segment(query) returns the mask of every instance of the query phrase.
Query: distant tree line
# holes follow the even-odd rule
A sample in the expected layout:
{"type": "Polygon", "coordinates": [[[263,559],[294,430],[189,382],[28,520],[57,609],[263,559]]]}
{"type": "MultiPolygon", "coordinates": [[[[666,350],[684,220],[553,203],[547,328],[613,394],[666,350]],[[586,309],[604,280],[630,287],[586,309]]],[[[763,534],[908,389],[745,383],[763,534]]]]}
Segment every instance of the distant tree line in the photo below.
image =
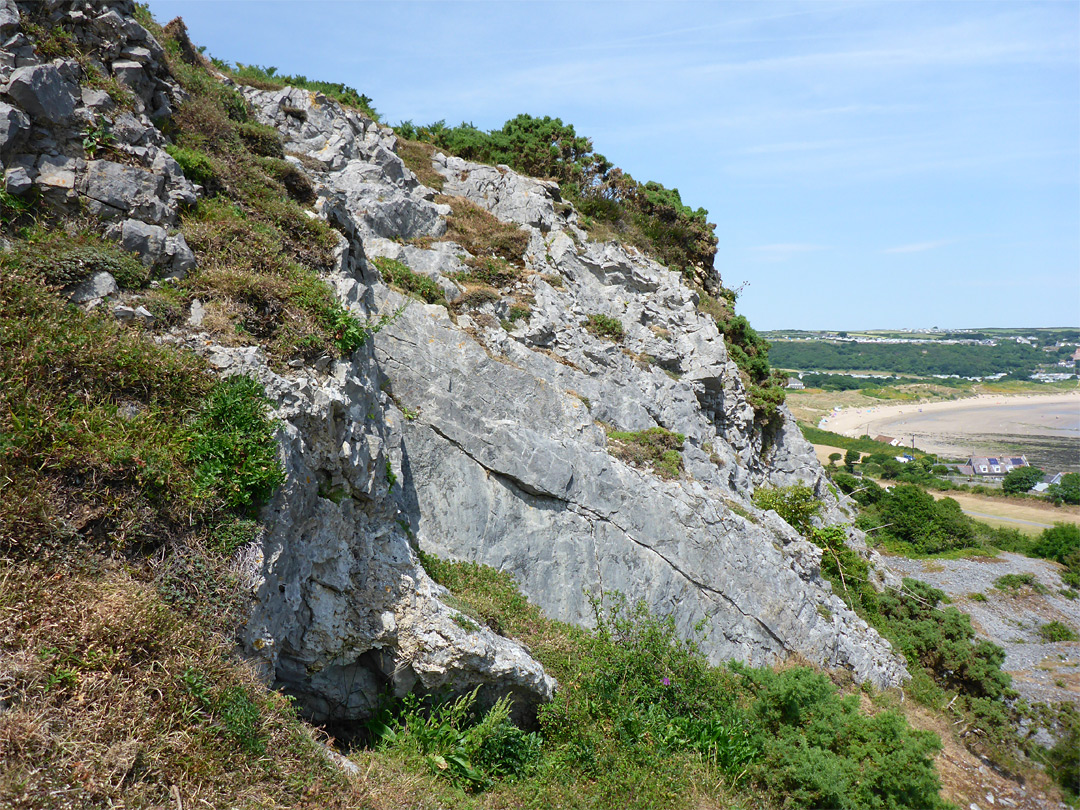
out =
{"type": "Polygon", "coordinates": [[[1012,341],[1003,341],[994,346],[962,344],[886,344],[820,341],[774,341],[769,348],[772,365],[783,368],[818,371],[856,369],[919,375],[958,375],[962,377],[984,377],[1004,372],[1011,377],[1027,378],[1040,363],[1046,363],[1050,356],[1038,348],[1012,341]]]}

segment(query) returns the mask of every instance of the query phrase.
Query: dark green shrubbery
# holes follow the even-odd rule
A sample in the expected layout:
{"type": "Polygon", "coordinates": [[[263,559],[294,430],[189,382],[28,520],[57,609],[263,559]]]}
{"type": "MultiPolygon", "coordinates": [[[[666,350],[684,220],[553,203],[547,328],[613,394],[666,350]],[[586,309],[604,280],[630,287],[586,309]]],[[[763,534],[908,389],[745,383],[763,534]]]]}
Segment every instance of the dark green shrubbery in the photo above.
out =
{"type": "Polygon", "coordinates": [[[694,274],[693,268],[702,268],[711,275],[716,246],[714,226],[706,221],[707,211],[684,206],[678,191],[654,182],[640,183],[593,151],[591,139],[577,135],[573,126],[547,116],[541,118],[523,114],[506,122],[501,129],[485,132],[468,123],[448,128],[443,120],[423,127],[406,121],[394,128],[402,138],[431,143],[442,151],[484,164],[505,164],[526,175],[557,179],[565,196],[573,202],[585,219],[602,222],[621,238],[644,249],[665,265],[694,274]]]}
{"type": "Polygon", "coordinates": [[[860,484],[861,492],[855,492],[854,498],[864,507],[857,521],[859,527],[876,532],[875,538],[887,542],[894,549],[910,553],[929,554],[956,548],[965,548],[975,544],[977,529],[975,522],[963,513],[958,503],[950,498],[936,500],[918,486],[911,484],[899,484],[886,492],[872,482],[865,481],[860,484]]]}

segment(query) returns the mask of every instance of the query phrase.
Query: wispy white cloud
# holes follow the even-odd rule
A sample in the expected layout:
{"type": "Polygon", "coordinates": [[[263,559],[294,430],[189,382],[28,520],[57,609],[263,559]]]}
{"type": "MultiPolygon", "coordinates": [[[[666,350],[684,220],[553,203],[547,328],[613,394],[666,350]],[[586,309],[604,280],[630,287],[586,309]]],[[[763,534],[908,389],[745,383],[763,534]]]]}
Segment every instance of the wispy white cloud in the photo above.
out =
{"type": "Polygon", "coordinates": [[[902,245],[883,249],[882,252],[888,254],[902,254],[923,252],[936,249],[954,243],[959,240],[953,239],[942,239],[924,242],[902,245]]]}

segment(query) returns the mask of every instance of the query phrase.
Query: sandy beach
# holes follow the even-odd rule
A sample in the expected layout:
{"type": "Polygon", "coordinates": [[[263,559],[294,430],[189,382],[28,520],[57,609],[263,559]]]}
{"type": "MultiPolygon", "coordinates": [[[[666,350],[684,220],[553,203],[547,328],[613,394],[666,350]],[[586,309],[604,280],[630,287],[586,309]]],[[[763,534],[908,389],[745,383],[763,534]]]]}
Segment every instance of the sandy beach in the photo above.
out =
{"type": "Polygon", "coordinates": [[[1080,457],[1080,391],[1064,394],[1018,396],[996,395],[981,395],[961,400],[920,404],[916,403],[843,410],[830,414],[820,423],[823,428],[846,436],[883,435],[902,439],[905,445],[910,445],[913,435],[916,447],[936,454],[959,457],[974,452],[1022,452],[1026,441],[1032,449],[1054,447],[1053,462],[1055,466],[1069,467],[1080,457]]]}

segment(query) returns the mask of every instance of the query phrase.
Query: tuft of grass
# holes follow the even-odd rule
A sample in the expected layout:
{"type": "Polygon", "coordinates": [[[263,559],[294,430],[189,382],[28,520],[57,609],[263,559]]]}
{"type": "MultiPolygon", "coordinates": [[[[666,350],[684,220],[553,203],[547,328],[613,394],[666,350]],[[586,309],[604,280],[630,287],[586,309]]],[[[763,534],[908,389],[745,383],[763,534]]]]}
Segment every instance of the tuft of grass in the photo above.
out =
{"type": "MultiPolygon", "coordinates": [[[[524,267],[524,254],[529,242],[529,234],[517,225],[502,222],[485,209],[462,197],[440,195],[435,198],[436,203],[449,205],[452,212],[447,218],[447,231],[443,239],[457,243],[476,258],[497,257],[516,267],[524,267]]],[[[421,244],[426,240],[418,240],[421,244]]]]}
{"type": "Polygon", "coordinates": [[[469,258],[465,263],[471,268],[467,273],[459,275],[458,279],[478,282],[496,288],[508,287],[520,279],[522,273],[521,269],[503,258],[495,256],[483,256],[469,258]]]}
{"type": "Polygon", "coordinates": [[[589,314],[583,326],[591,333],[617,343],[622,340],[625,334],[624,325],[616,318],[599,313],[589,314]]]}
{"type": "Polygon", "coordinates": [[[382,257],[374,257],[370,260],[375,264],[383,278],[390,286],[429,304],[446,304],[445,296],[442,290],[432,278],[417,273],[400,261],[382,257]]]}
{"type": "Polygon", "coordinates": [[[1080,640],[1080,635],[1072,628],[1060,621],[1054,620],[1041,626],[1038,631],[1040,636],[1047,642],[1075,641],[1080,640]]]}
{"type": "Polygon", "coordinates": [[[997,578],[994,583],[994,587],[1000,590],[1007,591],[1019,591],[1025,588],[1029,588],[1038,593],[1047,593],[1046,587],[1040,583],[1032,573],[1024,573],[1022,574],[1007,574],[997,578]]]}
{"type": "Polygon", "coordinates": [[[608,450],[612,455],[636,466],[652,469],[660,478],[673,479],[680,477],[683,471],[683,462],[681,451],[685,438],[684,434],[674,433],[659,426],[636,432],[609,431],[607,437],[609,441],[608,450]]]}

